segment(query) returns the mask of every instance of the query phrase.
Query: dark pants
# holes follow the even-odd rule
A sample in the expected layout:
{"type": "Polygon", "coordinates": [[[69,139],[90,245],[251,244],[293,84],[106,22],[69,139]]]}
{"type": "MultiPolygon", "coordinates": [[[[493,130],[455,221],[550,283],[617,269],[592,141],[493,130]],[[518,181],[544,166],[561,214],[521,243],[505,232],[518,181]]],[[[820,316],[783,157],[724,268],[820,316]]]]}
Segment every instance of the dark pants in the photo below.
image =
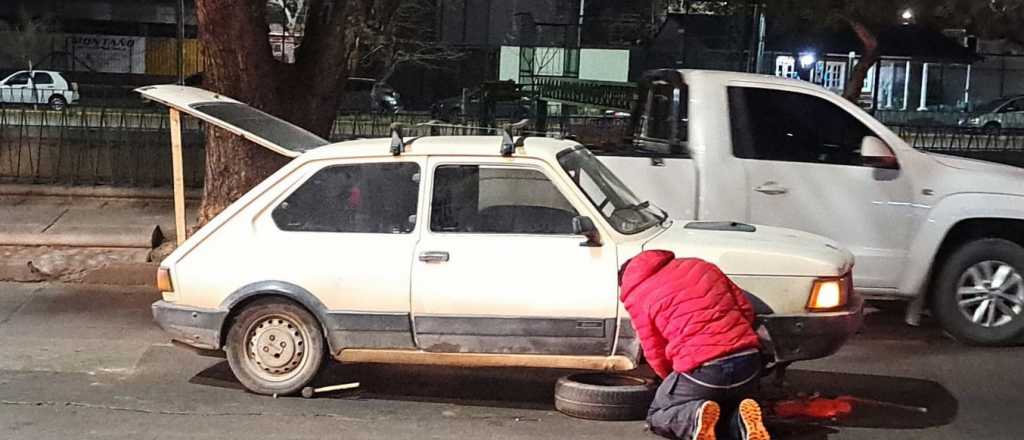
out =
{"type": "Polygon", "coordinates": [[[704,402],[711,400],[719,404],[722,410],[721,417],[716,430],[719,438],[741,438],[737,408],[742,400],[753,396],[758,388],[761,369],[761,359],[759,354],[753,353],[725,359],[704,365],[688,373],[675,372],[669,375],[659,387],[648,414],[647,420],[651,430],[655,433],[671,439],[691,440],[694,434],[693,430],[696,426],[696,412],[704,402]]]}

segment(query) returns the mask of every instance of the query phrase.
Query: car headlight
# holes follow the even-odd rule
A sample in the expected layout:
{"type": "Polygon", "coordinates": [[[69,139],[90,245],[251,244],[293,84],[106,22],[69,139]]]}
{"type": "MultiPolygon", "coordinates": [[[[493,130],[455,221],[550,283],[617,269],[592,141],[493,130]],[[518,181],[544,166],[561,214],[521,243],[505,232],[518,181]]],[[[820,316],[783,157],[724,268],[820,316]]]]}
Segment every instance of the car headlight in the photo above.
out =
{"type": "Polygon", "coordinates": [[[848,275],[843,277],[831,278],[820,278],[815,280],[812,286],[811,293],[807,306],[807,310],[812,311],[828,311],[840,308],[847,304],[852,286],[851,277],[848,275]]]}
{"type": "Polygon", "coordinates": [[[973,118],[966,119],[969,124],[978,124],[980,121],[980,117],[975,117],[973,118]]]}

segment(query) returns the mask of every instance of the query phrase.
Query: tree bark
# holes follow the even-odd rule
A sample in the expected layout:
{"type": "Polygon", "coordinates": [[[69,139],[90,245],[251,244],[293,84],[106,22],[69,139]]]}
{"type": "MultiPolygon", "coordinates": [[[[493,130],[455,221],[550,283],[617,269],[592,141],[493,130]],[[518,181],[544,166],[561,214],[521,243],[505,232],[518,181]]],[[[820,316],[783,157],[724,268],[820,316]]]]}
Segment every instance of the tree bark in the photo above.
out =
{"type": "MultiPolygon", "coordinates": [[[[339,99],[350,67],[349,58],[355,40],[354,19],[348,9],[355,0],[313,0],[310,5],[305,34],[294,64],[281,63],[273,58],[268,37],[265,0],[196,0],[199,38],[203,44],[206,62],[206,88],[241,101],[307,129],[325,138],[329,136],[339,99]]],[[[207,126],[206,131],[206,159],[204,187],[197,228],[203,225],[246,192],[285,164],[288,159],[218,128],[207,126]]]]}
{"type": "Polygon", "coordinates": [[[862,23],[847,17],[843,17],[851,26],[863,45],[863,50],[860,59],[854,68],[849,81],[848,81],[844,90],[843,97],[848,100],[858,105],[865,79],[869,70],[878,60],[880,56],[877,39],[874,34],[862,23]]]}

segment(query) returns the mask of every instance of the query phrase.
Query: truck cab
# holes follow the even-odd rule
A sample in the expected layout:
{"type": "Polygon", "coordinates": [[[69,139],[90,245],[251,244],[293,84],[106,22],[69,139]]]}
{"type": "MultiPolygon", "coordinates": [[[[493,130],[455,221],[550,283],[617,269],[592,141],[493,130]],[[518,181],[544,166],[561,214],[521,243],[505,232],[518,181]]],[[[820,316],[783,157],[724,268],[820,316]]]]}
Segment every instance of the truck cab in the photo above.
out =
{"type": "MultiPolygon", "coordinates": [[[[799,80],[730,72],[664,69],[646,72],[638,86],[630,124],[617,148],[595,150],[601,160],[641,196],[686,220],[727,219],[802,230],[832,238],[854,252],[857,263],[854,275],[856,289],[866,296],[912,300],[915,305],[928,304],[945,329],[962,341],[990,345],[1014,343],[1024,334],[1024,280],[1024,169],[918,151],[856,105],[823,88],[799,80]]],[[[915,319],[917,307],[908,316],[915,319]]]]}

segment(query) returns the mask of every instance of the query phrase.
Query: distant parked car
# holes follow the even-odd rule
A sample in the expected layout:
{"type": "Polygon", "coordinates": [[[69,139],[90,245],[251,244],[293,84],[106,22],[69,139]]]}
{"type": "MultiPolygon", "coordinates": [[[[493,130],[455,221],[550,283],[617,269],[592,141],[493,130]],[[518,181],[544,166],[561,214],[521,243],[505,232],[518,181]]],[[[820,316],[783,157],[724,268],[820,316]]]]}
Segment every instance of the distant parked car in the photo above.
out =
{"type": "Polygon", "coordinates": [[[974,110],[959,120],[959,125],[965,127],[980,127],[988,129],[1013,128],[1024,128],[1024,96],[1012,96],[1001,98],[981,104],[974,110]]]}
{"type": "Polygon", "coordinates": [[[14,73],[0,81],[0,104],[48,104],[53,110],[61,110],[70,104],[78,101],[79,97],[77,84],[69,81],[59,72],[53,71],[35,70],[31,71],[23,70],[14,73]]]}
{"type": "Polygon", "coordinates": [[[401,110],[400,95],[389,85],[371,78],[348,78],[341,100],[340,109],[349,111],[372,112],[388,112],[393,113],[401,110]]]}
{"type": "MultiPolygon", "coordinates": [[[[467,91],[465,101],[462,95],[446,98],[434,103],[431,109],[431,114],[433,118],[451,122],[466,116],[472,117],[480,114],[483,94],[481,86],[467,91]]],[[[532,104],[529,97],[517,95],[506,96],[496,99],[493,117],[500,119],[523,119],[532,117],[532,104]]]]}

